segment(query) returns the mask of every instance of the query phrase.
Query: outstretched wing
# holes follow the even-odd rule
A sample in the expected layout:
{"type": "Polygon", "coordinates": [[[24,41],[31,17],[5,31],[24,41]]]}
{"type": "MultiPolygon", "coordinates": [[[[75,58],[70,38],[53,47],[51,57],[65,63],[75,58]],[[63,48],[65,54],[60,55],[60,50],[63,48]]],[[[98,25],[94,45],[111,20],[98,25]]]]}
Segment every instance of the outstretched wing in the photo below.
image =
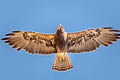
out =
{"type": "Polygon", "coordinates": [[[120,30],[115,30],[110,27],[103,27],[105,28],[100,28],[87,30],[85,31],[72,33],[68,33],[68,52],[76,53],[85,52],[89,52],[95,50],[101,45],[106,46],[108,46],[114,42],[118,40],[116,39],[120,39],[120,34],[117,32],[120,32],[120,30]]]}
{"type": "Polygon", "coordinates": [[[55,45],[54,40],[54,34],[43,34],[32,32],[17,31],[13,31],[12,33],[8,34],[5,35],[8,37],[1,39],[4,40],[5,40],[5,42],[12,46],[14,47],[12,48],[17,48],[17,50],[21,50],[24,49],[30,53],[34,54],[32,53],[47,54],[56,53],[55,45]]]}

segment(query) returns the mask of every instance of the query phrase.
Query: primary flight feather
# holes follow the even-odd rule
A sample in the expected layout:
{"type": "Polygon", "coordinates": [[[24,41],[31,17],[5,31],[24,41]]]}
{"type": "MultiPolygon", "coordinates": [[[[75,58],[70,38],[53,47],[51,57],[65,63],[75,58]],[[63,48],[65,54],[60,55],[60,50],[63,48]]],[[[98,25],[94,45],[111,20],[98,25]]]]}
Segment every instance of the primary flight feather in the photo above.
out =
{"type": "Polygon", "coordinates": [[[33,32],[15,31],[9,34],[6,34],[6,37],[1,40],[3,40],[14,48],[18,49],[16,50],[21,50],[23,49],[29,53],[35,54],[33,53],[42,54],[56,54],[56,58],[53,65],[52,69],[59,71],[65,71],[73,68],[73,67],[69,58],[68,53],[74,53],[89,52],[95,50],[97,49],[95,48],[99,48],[100,45],[107,46],[108,46],[119,39],[120,39],[120,30],[115,30],[111,27],[106,27],[94,29],[91,29],[79,32],[70,33],[66,33],[63,28],[61,24],[59,24],[57,30],[55,34],[44,34],[33,32]]]}

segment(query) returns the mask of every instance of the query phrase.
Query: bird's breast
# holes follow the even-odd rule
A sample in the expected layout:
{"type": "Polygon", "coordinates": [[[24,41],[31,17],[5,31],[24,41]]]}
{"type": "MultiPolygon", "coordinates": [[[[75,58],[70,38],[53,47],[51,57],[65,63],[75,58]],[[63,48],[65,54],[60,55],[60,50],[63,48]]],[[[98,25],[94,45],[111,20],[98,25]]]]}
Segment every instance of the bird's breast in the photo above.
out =
{"type": "Polygon", "coordinates": [[[67,51],[67,33],[65,31],[64,33],[60,33],[56,35],[56,46],[57,50],[58,50],[61,51],[59,50],[63,51],[67,51]]]}

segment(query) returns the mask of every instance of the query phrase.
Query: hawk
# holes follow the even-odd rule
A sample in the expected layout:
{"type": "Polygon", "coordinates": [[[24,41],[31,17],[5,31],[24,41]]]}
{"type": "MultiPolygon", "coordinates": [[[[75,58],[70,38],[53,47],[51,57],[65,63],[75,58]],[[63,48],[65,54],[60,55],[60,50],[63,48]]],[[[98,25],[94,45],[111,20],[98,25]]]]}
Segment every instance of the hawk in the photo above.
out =
{"type": "Polygon", "coordinates": [[[107,27],[92,29],[87,30],[79,32],[67,33],[64,30],[61,24],[59,24],[57,30],[55,34],[45,34],[33,32],[15,31],[9,34],[6,34],[6,37],[1,40],[5,40],[5,43],[9,43],[7,44],[10,45],[14,48],[17,48],[17,52],[18,51],[23,49],[29,53],[33,54],[37,53],[38,54],[56,54],[56,57],[54,63],[52,67],[53,70],[62,71],[66,71],[72,69],[73,67],[69,58],[68,53],[78,53],[89,52],[95,50],[97,49],[95,48],[99,48],[100,45],[107,46],[108,46],[119,39],[120,39],[120,30],[116,30],[111,27],[107,27]]]}

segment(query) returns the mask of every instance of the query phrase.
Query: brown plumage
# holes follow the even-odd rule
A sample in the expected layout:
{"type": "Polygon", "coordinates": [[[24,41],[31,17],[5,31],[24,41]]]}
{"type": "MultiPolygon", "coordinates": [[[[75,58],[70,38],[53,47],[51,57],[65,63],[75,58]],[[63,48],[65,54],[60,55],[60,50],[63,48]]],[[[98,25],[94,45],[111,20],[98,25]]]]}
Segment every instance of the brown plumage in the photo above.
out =
{"type": "Polygon", "coordinates": [[[6,34],[6,37],[1,40],[5,40],[5,43],[9,43],[7,44],[12,46],[12,47],[17,49],[18,51],[23,49],[29,53],[34,54],[34,53],[41,54],[56,54],[56,58],[53,65],[52,69],[59,71],[65,71],[73,68],[73,67],[70,60],[67,52],[72,53],[73,53],[89,52],[97,49],[95,48],[99,48],[100,45],[107,46],[108,46],[119,39],[120,39],[120,30],[115,30],[110,27],[99,28],[95,29],[91,29],[80,32],[68,33],[66,33],[61,25],[60,23],[55,34],[44,34],[33,32],[15,31],[9,34],[6,34]]]}

